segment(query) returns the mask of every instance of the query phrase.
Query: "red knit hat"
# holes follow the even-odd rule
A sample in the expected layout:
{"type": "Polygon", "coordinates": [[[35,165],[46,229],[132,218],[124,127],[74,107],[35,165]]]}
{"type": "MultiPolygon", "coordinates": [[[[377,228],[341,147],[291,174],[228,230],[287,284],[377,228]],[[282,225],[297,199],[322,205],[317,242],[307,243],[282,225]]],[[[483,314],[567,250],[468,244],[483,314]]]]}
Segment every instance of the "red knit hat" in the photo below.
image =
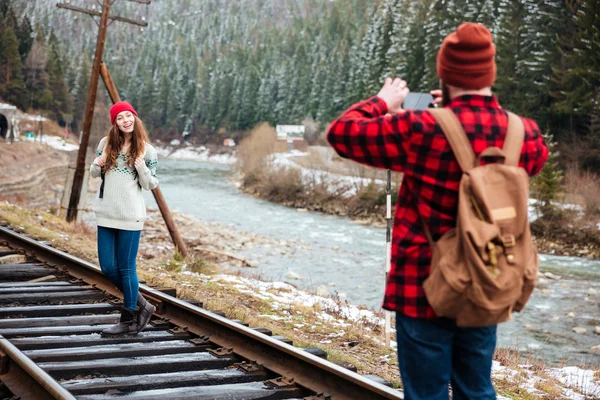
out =
{"type": "Polygon", "coordinates": [[[496,79],[496,66],[494,58],[496,51],[490,31],[483,24],[467,22],[460,25],[456,30],[445,38],[437,55],[437,75],[445,84],[465,89],[479,89],[491,86],[496,79]]]}
{"type": "Polygon", "coordinates": [[[139,116],[138,115],[136,111],[130,103],[125,101],[121,101],[117,102],[111,107],[110,112],[111,120],[111,124],[114,124],[116,118],[118,114],[125,111],[129,111],[133,113],[137,118],[139,116]]]}

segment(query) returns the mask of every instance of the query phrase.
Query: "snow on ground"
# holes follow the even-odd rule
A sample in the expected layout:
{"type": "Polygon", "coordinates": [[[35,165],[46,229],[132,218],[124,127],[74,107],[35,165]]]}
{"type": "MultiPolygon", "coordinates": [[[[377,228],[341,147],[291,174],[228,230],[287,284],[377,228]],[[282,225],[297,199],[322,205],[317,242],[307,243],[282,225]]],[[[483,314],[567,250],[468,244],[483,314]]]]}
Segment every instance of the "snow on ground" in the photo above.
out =
{"type": "MultiPolygon", "coordinates": [[[[341,189],[348,188],[342,195],[349,197],[355,195],[357,188],[366,186],[372,182],[383,187],[386,185],[386,181],[342,175],[324,171],[306,168],[301,166],[290,159],[290,157],[301,156],[305,156],[309,154],[295,150],[289,153],[275,153],[270,156],[271,165],[277,168],[294,168],[299,170],[302,175],[303,183],[308,184],[313,182],[316,184],[325,184],[331,193],[337,192],[341,189]]],[[[528,211],[530,223],[539,218],[539,211],[536,209],[537,199],[530,198],[528,202],[528,211]]],[[[580,217],[584,216],[583,207],[575,204],[567,204],[552,202],[557,207],[564,210],[572,210],[577,212],[580,217]]],[[[600,223],[597,223],[598,229],[600,229],[600,223]]]]}
{"type": "Polygon", "coordinates": [[[188,160],[206,162],[212,162],[222,164],[234,164],[236,161],[235,155],[231,154],[211,154],[207,148],[203,146],[197,148],[195,147],[189,147],[175,148],[175,149],[156,146],[157,153],[160,158],[164,158],[182,160],[188,160]]]}
{"type": "Polygon", "coordinates": [[[569,389],[565,390],[565,395],[570,398],[579,400],[595,398],[600,398],[600,377],[595,376],[595,372],[591,370],[587,370],[572,366],[558,369],[551,369],[547,372],[552,376],[558,380],[569,389]],[[575,389],[578,393],[574,392],[571,389],[575,389]]]}
{"type": "MultiPolygon", "coordinates": [[[[321,310],[318,318],[339,328],[339,331],[330,334],[329,338],[342,337],[345,333],[344,329],[355,323],[366,322],[364,329],[369,330],[368,325],[373,324],[383,326],[384,319],[376,316],[374,312],[348,304],[343,305],[331,299],[311,294],[284,282],[265,282],[249,278],[222,274],[214,276],[202,275],[187,271],[183,274],[199,276],[203,280],[210,281],[215,283],[226,282],[233,285],[238,291],[269,301],[273,310],[279,311],[278,315],[262,315],[265,317],[280,321],[294,323],[293,312],[286,308],[293,305],[311,307],[318,304],[321,310]]],[[[596,376],[594,370],[587,370],[572,366],[560,368],[552,368],[544,370],[548,375],[556,379],[562,385],[561,389],[566,399],[585,400],[593,398],[600,398],[600,377],[596,376]]],[[[518,370],[503,366],[498,362],[494,360],[492,370],[493,376],[498,379],[505,378],[519,383],[520,388],[532,394],[543,395],[544,393],[535,387],[537,383],[542,383],[546,380],[529,365],[520,365],[518,370]]],[[[297,321],[294,325],[295,329],[315,329],[321,322],[315,322],[312,326],[297,321]]],[[[381,335],[374,335],[368,337],[379,345],[384,345],[381,335]]],[[[508,400],[509,398],[498,395],[498,400],[508,400]]],[[[391,346],[396,349],[396,343],[392,341],[391,346]]],[[[322,343],[331,343],[331,340],[323,340],[322,343]]],[[[300,310],[294,313],[301,314],[300,310]]]]}
{"type": "MultiPolygon", "coordinates": [[[[73,151],[78,149],[80,145],[70,143],[65,141],[62,137],[54,136],[42,135],[42,143],[46,144],[51,147],[58,150],[69,151],[73,151]]],[[[22,137],[21,140],[27,140],[22,137]]]]}
{"type": "Polygon", "coordinates": [[[291,160],[290,157],[305,156],[308,154],[295,150],[288,153],[275,153],[269,156],[269,161],[273,167],[282,169],[289,168],[298,169],[301,173],[304,184],[308,184],[313,183],[318,185],[325,184],[331,192],[336,192],[342,189],[348,189],[341,195],[348,197],[355,195],[358,188],[366,186],[372,182],[378,185],[386,186],[386,182],[382,180],[377,180],[337,174],[325,171],[306,168],[299,165],[291,160]]]}
{"type": "MultiPolygon", "coordinates": [[[[584,217],[583,207],[579,205],[573,204],[565,204],[556,202],[552,202],[553,205],[563,210],[568,210],[577,211],[579,217],[584,217]]],[[[530,222],[535,221],[539,216],[539,212],[535,208],[538,202],[537,199],[530,198],[528,202],[529,206],[529,218],[530,222]]]]}
{"type": "Polygon", "coordinates": [[[242,277],[227,275],[219,275],[214,279],[217,281],[225,281],[233,284],[238,290],[250,293],[270,301],[276,309],[286,305],[301,305],[311,307],[319,303],[323,310],[319,316],[323,320],[328,321],[341,326],[350,326],[348,322],[339,319],[328,311],[332,310],[345,319],[352,322],[363,321],[373,324],[383,325],[383,319],[376,316],[373,311],[362,309],[352,305],[340,305],[332,299],[314,295],[298,289],[292,285],[284,282],[265,282],[242,277]]]}
{"type": "MultiPolygon", "coordinates": [[[[600,379],[594,377],[595,371],[572,367],[554,368],[544,370],[545,373],[558,380],[563,386],[561,389],[565,398],[576,400],[585,400],[600,397],[600,379]]],[[[542,396],[545,393],[535,387],[536,383],[542,383],[546,380],[539,376],[526,365],[520,366],[520,371],[501,366],[499,362],[494,360],[492,370],[493,376],[499,378],[507,378],[514,382],[518,382],[520,387],[529,393],[542,396]]]]}
{"type": "MultiPolygon", "coordinates": [[[[302,306],[311,307],[318,304],[321,311],[317,317],[323,321],[331,324],[340,328],[339,337],[345,334],[344,329],[355,323],[366,323],[365,329],[370,331],[369,325],[384,325],[384,319],[377,316],[373,311],[364,309],[348,304],[343,305],[330,298],[318,296],[299,289],[292,285],[284,282],[265,282],[249,278],[223,274],[214,276],[198,275],[187,270],[184,274],[199,276],[201,279],[219,284],[219,282],[226,282],[233,285],[239,292],[250,295],[269,302],[272,309],[284,315],[266,315],[266,317],[287,322],[293,322],[293,317],[286,308],[290,306],[302,306]]],[[[383,345],[383,339],[375,335],[371,339],[383,345]]],[[[392,347],[396,348],[396,343],[392,343],[392,347]]],[[[297,330],[303,327],[296,326],[297,330]]],[[[318,321],[315,325],[322,324],[318,321]]]]}

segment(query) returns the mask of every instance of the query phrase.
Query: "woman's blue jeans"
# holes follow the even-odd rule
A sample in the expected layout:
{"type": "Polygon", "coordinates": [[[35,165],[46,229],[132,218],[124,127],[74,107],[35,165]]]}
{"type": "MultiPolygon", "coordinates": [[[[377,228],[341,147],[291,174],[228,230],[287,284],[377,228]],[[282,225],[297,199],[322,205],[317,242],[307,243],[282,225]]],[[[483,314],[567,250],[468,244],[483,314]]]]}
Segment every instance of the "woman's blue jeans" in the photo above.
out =
{"type": "Polygon", "coordinates": [[[100,266],[102,271],[110,280],[124,295],[124,307],[131,310],[136,308],[139,286],[136,268],[136,260],[139,244],[141,231],[132,231],[122,230],[98,226],[98,255],[100,266]]]}
{"type": "Polygon", "coordinates": [[[449,383],[452,388],[452,400],[495,400],[496,396],[491,377],[492,359],[496,344],[496,326],[477,328],[467,328],[457,327],[454,320],[442,318],[431,320],[413,318],[397,313],[396,318],[399,366],[403,385],[405,400],[449,400],[449,383]]]}

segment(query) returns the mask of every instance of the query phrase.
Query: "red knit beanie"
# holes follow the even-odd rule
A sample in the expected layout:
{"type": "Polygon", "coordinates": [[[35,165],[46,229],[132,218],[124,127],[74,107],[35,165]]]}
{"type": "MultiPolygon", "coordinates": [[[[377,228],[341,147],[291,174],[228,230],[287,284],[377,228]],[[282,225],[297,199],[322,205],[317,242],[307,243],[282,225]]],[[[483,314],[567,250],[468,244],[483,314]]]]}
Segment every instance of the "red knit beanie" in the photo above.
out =
{"type": "Polygon", "coordinates": [[[116,118],[118,114],[125,111],[129,111],[133,113],[137,118],[139,116],[138,115],[136,111],[130,103],[125,101],[121,101],[117,102],[111,107],[110,112],[111,120],[111,124],[114,124],[116,118]]]}
{"type": "Polygon", "coordinates": [[[445,84],[465,89],[479,89],[491,86],[496,79],[495,48],[490,31],[483,24],[467,22],[460,25],[456,30],[445,38],[437,55],[437,75],[445,84]]]}

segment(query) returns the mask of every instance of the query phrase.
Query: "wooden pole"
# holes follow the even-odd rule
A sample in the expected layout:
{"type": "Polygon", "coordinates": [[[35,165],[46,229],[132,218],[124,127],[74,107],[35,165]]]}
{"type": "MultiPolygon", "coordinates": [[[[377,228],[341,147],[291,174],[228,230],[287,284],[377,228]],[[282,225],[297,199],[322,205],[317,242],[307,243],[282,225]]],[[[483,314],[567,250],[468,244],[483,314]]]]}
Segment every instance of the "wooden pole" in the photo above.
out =
{"type": "MultiPolygon", "coordinates": [[[[159,187],[156,187],[152,192],[166,225],[173,242],[175,246],[182,255],[186,258],[188,254],[186,246],[180,235],[176,226],[172,218],[167,204],[159,187]]],[[[106,63],[101,63],[100,73],[110,97],[113,103],[120,101],[120,96],[105,64],[106,63]]]]}
{"type": "Polygon", "coordinates": [[[100,74],[113,104],[121,100],[115,85],[109,73],[105,63],[102,61],[100,68],[100,74]]]}
{"type": "MultiPolygon", "coordinates": [[[[58,3],[56,7],[83,13],[94,16],[102,16],[104,14],[96,11],[74,6],[67,4],[58,3]]],[[[116,21],[123,22],[140,26],[145,28],[148,24],[144,21],[140,21],[122,17],[109,15],[107,18],[116,21]]]]}
{"type": "Polygon", "coordinates": [[[159,187],[153,189],[152,192],[165,222],[170,235],[174,244],[183,257],[187,257],[188,254],[187,249],[179,233],[173,220],[172,220],[170,212],[165,200],[159,187]]]}
{"type": "Polygon", "coordinates": [[[86,156],[94,111],[94,107],[96,99],[99,73],[104,50],[104,46],[106,38],[107,29],[110,6],[110,0],[103,0],[102,10],[95,53],[90,81],[88,89],[83,127],[83,134],[81,139],[73,181],[67,216],[67,221],[70,222],[77,219],[78,208],[86,165],[86,156]]]}

